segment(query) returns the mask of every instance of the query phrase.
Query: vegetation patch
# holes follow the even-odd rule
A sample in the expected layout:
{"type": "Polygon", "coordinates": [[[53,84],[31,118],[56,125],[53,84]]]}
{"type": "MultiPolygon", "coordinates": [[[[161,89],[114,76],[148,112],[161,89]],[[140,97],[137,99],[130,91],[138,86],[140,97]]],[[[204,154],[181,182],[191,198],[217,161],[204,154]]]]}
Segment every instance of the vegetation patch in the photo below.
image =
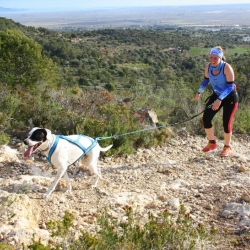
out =
{"type": "Polygon", "coordinates": [[[156,216],[149,212],[147,221],[144,225],[140,223],[140,215],[129,206],[125,206],[123,220],[115,219],[108,211],[106,207],[100,210],[97,220],[96,232],[90,233],[86,230],[81,231],[78,239],[75,239],[70,230],[73,225],[73,214],[66,212],[62,221],[50,221],[47,226],[51,231],[51,237],[59,236],[62,238],[57,238],[57,243],[45,245],[34,239],[32,244],[28,246],[28,249],[38,250],[39,249],[87,249],[129,249],[133,250],[150,249],[160,250],[165,249],[210,249],[220,243],[216,229],[193,221],[183,205],[181,206],[179,214],[175,216],[170,215],[168,211],[164,211],[160,214],[156,216]]]}

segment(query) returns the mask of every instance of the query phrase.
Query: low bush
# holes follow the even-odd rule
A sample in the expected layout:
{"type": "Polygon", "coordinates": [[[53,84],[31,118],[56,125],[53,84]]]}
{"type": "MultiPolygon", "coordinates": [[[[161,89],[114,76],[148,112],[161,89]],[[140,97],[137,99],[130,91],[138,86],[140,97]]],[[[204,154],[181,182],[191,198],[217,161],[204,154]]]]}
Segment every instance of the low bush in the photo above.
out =
{"type": "Polygon", "coordinates": [[[49,222],[48,225],[51,230],[51,236],[62,236],[61,240],[54,245],[50,244],[46,246],[42,244],[40,240],[38,241],[33,240],[32,244],[27,247],[30,249],[36,250],[73,249],[80,249],[87,250],[91,249],[100,250],[106,249],[113,250],[121,249],[132,250],[150,249],[154,250],[171,249],[211,249],[216,246],[217,236],[217,230],[213,227],[208,227],[202,224],[194,222],[186,211],[184,206],[181,206],[178,216],[172,216],[168,211],[164,211],[160,214],[156,216],[149,212],[148,216],[148,220],[143,226],[140,222],[140,216],[129,206],[124,206],[124,219],[122,221],[111,216],[106,208],[101,209],[97,221],[97,226],[95,232],[91,234],[86,230],[81,231],[78,239],[74,239],[74,235],[70,229],[73,224],[73,215],[66,211],[63,221],[49,222]]]}

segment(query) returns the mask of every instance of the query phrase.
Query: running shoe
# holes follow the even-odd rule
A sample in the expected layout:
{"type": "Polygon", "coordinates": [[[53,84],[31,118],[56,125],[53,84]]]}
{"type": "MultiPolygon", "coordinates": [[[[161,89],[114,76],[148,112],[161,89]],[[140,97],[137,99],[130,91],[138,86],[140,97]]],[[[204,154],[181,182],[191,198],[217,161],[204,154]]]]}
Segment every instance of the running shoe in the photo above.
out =
{"type": "Polygon", "coordinates": [[[226,145],[224,145],[222,152],[221,151],[220,156],[224,157],[229,156],[231,151],[231,147],[226,145]]]}
{"type": "Polygon", "coordinates": [[[208,142],[208,143],[202,150],[203,152],[207,152],[211,150],[213,150],[217,148],[217,144],[216,143],[208,142]]]}

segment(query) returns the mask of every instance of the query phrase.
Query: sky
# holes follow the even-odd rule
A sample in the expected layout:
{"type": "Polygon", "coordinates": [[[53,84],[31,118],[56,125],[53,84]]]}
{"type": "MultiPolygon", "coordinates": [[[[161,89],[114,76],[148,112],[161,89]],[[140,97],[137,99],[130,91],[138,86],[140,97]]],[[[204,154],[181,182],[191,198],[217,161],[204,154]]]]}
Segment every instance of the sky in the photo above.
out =
{"type": "Polygon", "coordinates": [[[142,6],[165,6],[196,5],[204,5],[229,4],[250,3],[250,0],[42,0],[44,1],[36,0],[0,0],[0,7],[9,8],[21,9],[36,10],[46,10],[50,9],[54,10],[59,9],[57,10],[68,9],[66,10],[75,9],[83,9],[119,7],[142,6]]]}

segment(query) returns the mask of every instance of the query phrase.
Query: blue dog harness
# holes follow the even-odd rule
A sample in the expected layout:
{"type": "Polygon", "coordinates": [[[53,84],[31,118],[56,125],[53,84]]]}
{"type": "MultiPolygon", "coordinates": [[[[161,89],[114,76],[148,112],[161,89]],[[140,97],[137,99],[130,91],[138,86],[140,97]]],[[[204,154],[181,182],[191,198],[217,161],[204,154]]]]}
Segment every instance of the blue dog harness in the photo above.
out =
{"type": "Polygon", "coordinates": [[[97,144],[96,140],[93,139],[89,137],[82,135],[78,135],[78,138],[75,140],[67,136],[61,135],[55,135],[55,139],[53,144],[52,147],[51,147],[47,157],[46,158],[48,162],[52,165],[51,161],[51,157],[55,150],[57,146],[59,139],[63,139],[68,141],[76,145],[80,148],[82,149],[83,153],[76,161],[71,164],[71,165],[78,161],[80,159],[85,155],[97,144]],[[80,140],[82,137],[86,137],[87,138],[91,141],[91,145],[87,148],[83,146],[80,142],[80,140]]]}

